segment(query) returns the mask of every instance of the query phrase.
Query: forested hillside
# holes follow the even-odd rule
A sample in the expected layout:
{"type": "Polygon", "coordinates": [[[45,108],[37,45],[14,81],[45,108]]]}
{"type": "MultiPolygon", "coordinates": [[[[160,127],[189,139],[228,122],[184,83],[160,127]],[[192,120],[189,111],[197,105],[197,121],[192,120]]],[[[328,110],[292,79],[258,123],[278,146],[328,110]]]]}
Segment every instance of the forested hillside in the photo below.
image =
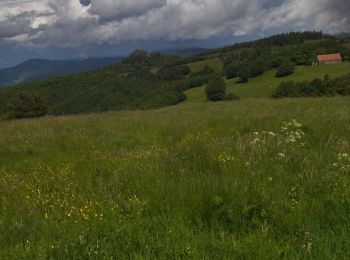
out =
{"type": "MultiPolygon", "coordinates": [[[[317,54],[340,52],[345,62],[349,60],[350,54],[349,40],[339,39],[317,32],[301,32],[278,35],[256,41],[238,44],[187,57],[154,53],[138,50],[133,53],[120,64],[115,64],[103,69],[90,72],[38,81],[0,90],[0,110],[3,117],[10,112],[13,107],[13,102],[23,92],[30,96],[22,99],[20,106],[25,107],[24,100],[34,100],[38,97],[45,102],[49,114],[55,115],[98,112],[112,110],[150,109],[178,104],[186,99],[185,91],[207,84],[217,73],[229,81],[233,81],[239,86],[244,87],[252,78],[259,77],[267,71],[274,71],[272,77],[284,79],[295,72],[295,66],[311,66],[315,64],[317,54]]],[[[311,72],[309,81],[314,79],[311,72]]],[[[342,69],[347,70],[347,65],[342,69]]]]}

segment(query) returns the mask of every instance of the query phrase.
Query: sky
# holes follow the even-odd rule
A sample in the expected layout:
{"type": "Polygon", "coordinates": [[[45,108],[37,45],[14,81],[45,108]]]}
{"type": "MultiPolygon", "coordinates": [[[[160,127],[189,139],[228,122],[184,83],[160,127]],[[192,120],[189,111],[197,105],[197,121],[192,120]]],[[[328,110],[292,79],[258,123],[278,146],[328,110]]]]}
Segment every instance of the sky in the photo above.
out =
{"type": "Polygon", "coordinates": [[[350,0],[0,0],[0,68],[12,66],[31,58],[66,59],[85,57],[116,56],[125,56],[136,48],[144,48],[152,51],[156,50],[183,47],[218,47],[231,44],[236,42],[259,38],[282,32],[306,30],[321,30],[326,33],[333,34],[350,31],[350,0]]]}

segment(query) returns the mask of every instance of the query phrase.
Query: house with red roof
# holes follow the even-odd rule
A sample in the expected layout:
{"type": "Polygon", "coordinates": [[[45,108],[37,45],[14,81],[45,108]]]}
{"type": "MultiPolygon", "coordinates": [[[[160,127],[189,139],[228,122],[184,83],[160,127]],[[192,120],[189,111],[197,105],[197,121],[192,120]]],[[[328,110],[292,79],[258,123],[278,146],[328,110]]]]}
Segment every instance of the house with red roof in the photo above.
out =
{"type": "Polygon", "coordinates": [[[337,53],[333,54],[319,55],[317,56],[318,64],[335,64],[340,63],[342,62],[342,58],[340,53],[337,53]]]}

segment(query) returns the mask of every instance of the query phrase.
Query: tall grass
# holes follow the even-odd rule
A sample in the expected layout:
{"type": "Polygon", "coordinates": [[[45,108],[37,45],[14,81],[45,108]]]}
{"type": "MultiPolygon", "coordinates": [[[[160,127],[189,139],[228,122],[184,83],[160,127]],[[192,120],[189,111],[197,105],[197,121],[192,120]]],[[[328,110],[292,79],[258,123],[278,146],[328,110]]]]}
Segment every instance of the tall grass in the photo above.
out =
{"type": "Polygon", "coordinates": [[[281,100],[251,99],[225,103],[193,103],[154,111],[136,112],[118,112],[96,115],[61,117],[47,117],[42,119],[0,122],[0,259],[84,258],[181,259],[230,259],[234,258],[255,259],[292,258],[345,259],[350,257],[350,174],[350,98],[326,98],[322,99],[289,99],[281,100]]]}

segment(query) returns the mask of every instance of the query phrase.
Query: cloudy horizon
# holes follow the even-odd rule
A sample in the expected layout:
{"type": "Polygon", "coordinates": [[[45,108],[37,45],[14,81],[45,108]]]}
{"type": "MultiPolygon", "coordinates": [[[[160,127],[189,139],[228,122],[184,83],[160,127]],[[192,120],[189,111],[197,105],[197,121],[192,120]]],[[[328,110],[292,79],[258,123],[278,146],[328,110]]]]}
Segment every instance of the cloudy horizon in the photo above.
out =
{"type": "Polygon", "coordinates": [[[350,1],[344,0],[255,0],[249,1],[241,0],[101,0],[4,0],[0,2],[0,67],[4,67],[14,65],[29,58],[70,58],[82,56],[95,56],[124,55],[134,48],[143,48],[153,50],[182,46],[217,47],[240,41],[258,38],[276,33],[303,30],[320,30],[326,33],[334,34],[350,31],[350,1]]]}

